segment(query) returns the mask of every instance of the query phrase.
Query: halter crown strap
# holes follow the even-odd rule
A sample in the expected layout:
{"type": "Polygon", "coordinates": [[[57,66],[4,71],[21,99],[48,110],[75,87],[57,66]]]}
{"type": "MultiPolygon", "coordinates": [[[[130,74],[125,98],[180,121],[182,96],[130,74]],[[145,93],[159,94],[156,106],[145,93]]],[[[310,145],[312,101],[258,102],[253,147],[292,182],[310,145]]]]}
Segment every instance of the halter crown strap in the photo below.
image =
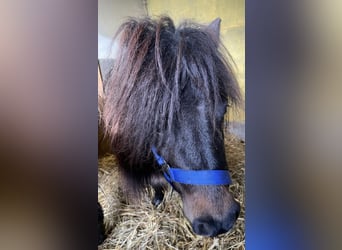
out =
{"type": "Polygon", "coordinates": [[[162,156],[158,154],[156,148],[152,146],[152,151],[155,158],[158,164],[161,168],[163,172],[165,179],[172,185],[173,182],[176,182],[184,184],[201,185],[227,185],[232,183],[228,170],[187,170],[176,168],[170,167],[162,156]]]}

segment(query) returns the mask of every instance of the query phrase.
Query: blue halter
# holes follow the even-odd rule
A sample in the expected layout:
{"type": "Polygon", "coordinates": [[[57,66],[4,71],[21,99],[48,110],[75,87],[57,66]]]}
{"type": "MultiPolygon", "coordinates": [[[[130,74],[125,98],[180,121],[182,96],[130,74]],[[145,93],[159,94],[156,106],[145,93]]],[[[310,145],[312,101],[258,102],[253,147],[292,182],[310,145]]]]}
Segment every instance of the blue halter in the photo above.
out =
{"type": "Polygon", "coordinates": [[[154,155],[157,162],[161,168],[163,172],[165,179],[172,185],[173,181],[174,182],[185,184],[200,185],[227,185],[232,183],[228,170],[185,170],[177,168],[173,168],[169,166],[162,156],[159,155],[155,147],[152,147],[152,151],[154,155]]]}

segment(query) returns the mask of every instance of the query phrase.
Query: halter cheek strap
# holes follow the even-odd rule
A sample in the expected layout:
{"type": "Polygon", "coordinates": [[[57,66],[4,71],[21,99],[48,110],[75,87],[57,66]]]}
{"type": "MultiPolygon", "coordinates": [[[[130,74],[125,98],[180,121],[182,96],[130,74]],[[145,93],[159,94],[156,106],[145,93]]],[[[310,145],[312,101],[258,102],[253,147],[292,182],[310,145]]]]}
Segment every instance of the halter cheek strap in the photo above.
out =
{"type": "Polygon", "coordinates": [[[155,158],[158,164],[161,168],[163,172],[165,179],[172,185],[173,181],[174,182],[185,184],[200,185],[227,185],[232,183],[228,170],[186,170],[177,168],[173,168],[169,166],[162,156],[158,154],[156,148],[152,146],[152,151],[155,158]]]}

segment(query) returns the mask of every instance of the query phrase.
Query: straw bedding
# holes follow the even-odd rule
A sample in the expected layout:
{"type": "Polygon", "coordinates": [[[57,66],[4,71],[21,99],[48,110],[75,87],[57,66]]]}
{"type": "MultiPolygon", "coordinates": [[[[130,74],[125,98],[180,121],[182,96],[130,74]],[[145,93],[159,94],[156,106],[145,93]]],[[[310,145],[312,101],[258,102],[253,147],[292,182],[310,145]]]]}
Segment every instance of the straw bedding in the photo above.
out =
{"type": "Polygon", "coordinates": [[[98,248],[102,250],[109,249],[205,249],[213,250],[224,249],[234,249],[245,250],[245,208],[244,204],[245,180],[245,167],[245,144],[239,139],[228,133],[225,140],[226,150],[230,173],[234,183],[229,187],[236,198],[241,204],[241,212],[236,224],[229,232],[214,238],[205,237],[196,235],[192,232],[190,224],[183,215],[181,199],[178,194],[170,189],[166,194],[163,203],[155,208],[150,201],[153,196],[153,190],[147,189],[139,205],[130,205],[126,203],[119,186],[118,181],[117,165],[115,157],[109,154],[99,158],[98,181],[98,199],[104,210],[105,224],[108,236],[104,243],[98,248]]]}

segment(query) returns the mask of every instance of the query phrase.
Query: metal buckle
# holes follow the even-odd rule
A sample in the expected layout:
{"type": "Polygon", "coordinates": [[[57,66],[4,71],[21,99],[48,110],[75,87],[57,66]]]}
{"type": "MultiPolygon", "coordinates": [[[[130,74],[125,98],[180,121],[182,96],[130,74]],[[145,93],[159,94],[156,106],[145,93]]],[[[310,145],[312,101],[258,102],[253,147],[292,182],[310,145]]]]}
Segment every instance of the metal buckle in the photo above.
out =
{"type": "Polygon", "coordinates": [[[167,181],[171,184],[172,181],[173,183],[173,177],[171,173],[169,164],[167,164],[164,160],[164,163],[160,166],[161,168],[161,170],[163,174],[167,181]]]}

